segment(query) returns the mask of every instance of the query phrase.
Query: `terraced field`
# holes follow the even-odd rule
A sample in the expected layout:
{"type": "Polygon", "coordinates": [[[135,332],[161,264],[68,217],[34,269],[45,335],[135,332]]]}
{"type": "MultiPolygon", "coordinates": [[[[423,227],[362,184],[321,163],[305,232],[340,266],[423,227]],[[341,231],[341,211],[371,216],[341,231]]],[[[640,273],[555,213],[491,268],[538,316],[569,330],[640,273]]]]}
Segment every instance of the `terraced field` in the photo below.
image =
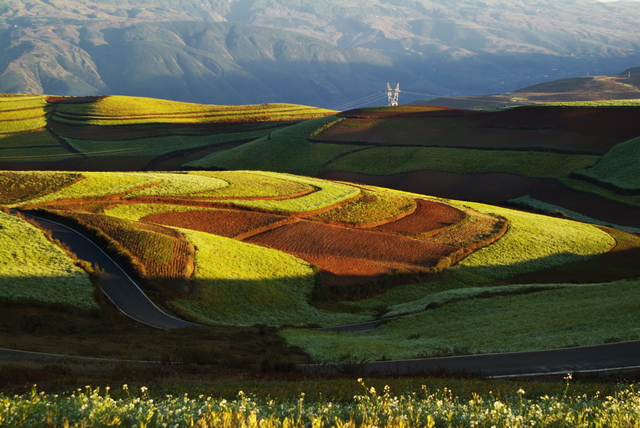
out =
{"type": "Polygon", "coordinates": [[[9,206],[38,210],[80,228],[124,264],[159,305],[188,320],[206,324],[324,326],[344,325],[403,315],[411,315],[364,334],[319,332],[307,329],[286,330],[281,333],[290,343],[303,347],[318,361],[339,361],[346,356],[370,359],[544,348],[544,335],[552,346],[568,346],[576,343],[602,343],[619,336],[623,340],[638,338],[640,325],[627,315],[637,309],[635,296],[640,269],[634,261],[640,248],[640,240],[631,234],[614,229],[488,205],[450,200],[380,188],[270,172],[250,171],[202,171],[175,173],[115,173],[3,172],[0,176],[4,184],[3,202],[9,206]],[[491,327],[491,313],[505,312],[497,318],[505,332],[503,341],[478,341],[491,327]],[[547,329],[542,322],[559,309],[561,297],[581,302],[547,329]],[[456,326],[477,325],[463,334],[445,333],[446,317],[456,317],[456,326]],[[581,316],[594,321],[584,327],[595,332],[587,342],[578,337],[581,316]],[[613,329],[595,331],[609,313],[619,310],[613,329]],[[605,309],[596,312],[584,299],[597,299],[605,309]],[[618,291],[608,299],[607,286],[618,291]],[[507,332],[522,324],[516,335],[507,332]],[[525,319],[523,323],[514,315],[519,311],[525,319]]]}
{"type": "Polygon", "coordinates": [[[230,106],[202,105],[144,98],[116,96],[92,97],[69,97],[6,95],[0,97],[0,165],[12,169],[122,170],[157,169],[178,169],[182,163],[265,136],[274,131],[300,121],[326,116],[333,111],[291,104],[267,104],[247,106],[230,106]]]}
{"type": "Polygon", "coordinates": [[[331,179],[370,184],[444,197],[499,203],[529,195],[534,198],[609,224],[640,228],[639,188],[635,166],[638,160],[637,139],[640,135],[640,108],[635,100],[582,103],[562,103],[479,111],[423,106],[380,107],[342,112],[335,116],[306,122],[236,148],[212,154],[188,165],[195,167],[236,169],[248,167],[316,176],[331,179]],[[593,204],[595,194],[605,201],[593,204]]]}

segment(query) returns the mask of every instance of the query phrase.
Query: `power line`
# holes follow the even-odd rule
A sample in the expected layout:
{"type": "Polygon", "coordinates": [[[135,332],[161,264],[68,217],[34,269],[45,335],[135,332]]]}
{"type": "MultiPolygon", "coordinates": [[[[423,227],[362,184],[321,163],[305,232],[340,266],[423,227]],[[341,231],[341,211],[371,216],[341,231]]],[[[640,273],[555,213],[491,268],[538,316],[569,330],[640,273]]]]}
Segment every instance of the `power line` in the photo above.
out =
{"type": "Polygon", "coordinates": [[[386,96],[386,92],[378,92],[380,93],[373,94],[354,101],[343,104],[332,108],[334,110],[345,111],[343,110],[351,109],[358,105],[362,104],[363,105],[384,97],[386,96]]]}

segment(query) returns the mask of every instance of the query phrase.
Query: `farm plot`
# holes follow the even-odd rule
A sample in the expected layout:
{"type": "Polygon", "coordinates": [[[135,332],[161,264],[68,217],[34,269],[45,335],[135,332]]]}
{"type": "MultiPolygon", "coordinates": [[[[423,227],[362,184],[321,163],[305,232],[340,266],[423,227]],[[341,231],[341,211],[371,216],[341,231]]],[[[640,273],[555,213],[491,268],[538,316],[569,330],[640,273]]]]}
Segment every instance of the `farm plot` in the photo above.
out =
{"type": "Polygon", "coordinates": [[[467,149],[434,147],[378,147],[351,153],[336,159],[323,167],[323,171],[334,170],[377,175],[388,175],[421,170],[430,170],[464,174],[500,172],[540,178],[558,178],[567,176],[571,173],[596,164],[600,157],[589,155],[574,155],[533,151],[511,151],[467,149]]]}
{"type": "Polygon", "coordinates": [[[252,131],[235,133],[207,135],[175,135],[144,138],[111,140],[109,141],[93,139],[78,139],[67,137],[63,137],[73,148],[89,156],[96,156],[100,157],[109,156],[119,152],[126,154],[134,150],[137,155],[152,156],[158,156],[176,151],[227,143],[240,140],[250,140],[257,139],[265,135],[269,131],[252,131]]]}
{"type": "Polygon", "coordinates": [[[638,169],[638,163],[640,160],[640,137],[619,144],[613,148],[599,160],[595,166],[578,172],[578,176],[582,176],[606,186],[610,187],[623,193],[630,193],[630,191],[640,192],[640,172],[638,169]]]}
{"type": "Polygon", "coordinates": [[[310,193],[317,190],[318,186],[314,185],[315,182],[301,181],[297,177],[283,174],[270,173],[265,173],[257,171],[222,171],[218,172],[210,171],[193,171],[189,173],[197,176],[212,177],[226,181],[229,185],[224,188],[218,189],[215,194],[209,195],[218,198],[258,198],[285,199],[292,196],[310,193]]]}
{"type": "Polygon", "coordinates": [[[388,223],[413,213],[417,206],[416,201],[411,198],[396,194],[379,192],[375,192],[363,190],[360,198],[344,205],[313,217],[313,219],[332,224],[347,225],[359,228],[368,228],[377,226],[381,224],[388,223]]]}
{"type": "Polygon", "coordinates": [[[48,303],[60,303],[84,309],[97,309],[98,306],[93,299],[95,289],[84,271],[75,265],[74,261],[59,248],[47,240],[42,232],[19,218],[0,212],[0,299],[16,301],[28,299],[48,303]]]}
{"type": "Polygon", "coordinates": [[[331,116],[322,118],[306,121],[271,133],[267,136],[254,141],[226,151],[211,154],[196,161],[190,162],[186,166],[197,168],[249,169],[274,171],[305,175],[317,175],[324,164],[337,157],[353,151],[363,149],[360,145],[311,143],[309,139],[317,132],[341,119],[331,116]]]}
{"type": "Polygon", "coordinates": [[[382,225],[376,227],[370,230],[398,234],[416,238],[427,238],[441,233],[447,230],[458,227],[465,223],[470,217],[463,211],[445,204],[426,200],[416,199],[417,206],[415,212],[398,220],[382,225]]]}
{"type": "Polygon", "coordinates": [[[205,323],[236,325],[266,324],[271,325],[305,325],[314,323],[324,325],[337,325],[369,320],[370,317],[360,315],[340,314],[329,315],[321,312],[309,305],[308,301],[315,285],[315,275],[311,265],[289,254],[215,235],[184,229],[183,234],[196,247],[194,280],[191,287],[191,293],[183,299],[173,301],[169,303],[173,310],[186,318],[205,323]]]}
{"type": "Polygon", "coordinates": [[[45,195],[72,184],[82,179],[82,175],[77,173],[41,172],[32,171],[26,172],[11,172],[5,171],[0,173],[0,204],[13,204],[45,195]]]}
{"type": "Polygon", "coordinates": [[[356,277],[358,281],[367,276],[376,276],[402,269],[417,272],[425,272],[434,267],[444,258],[452,254],[457,249],[451,246],[415,240],[396,235],[346,228],[306,221],[302,221],[284,226],[250,237],[246,241],[292,254],[318,266],[328,281],[337,277],[356,277]]]}
{"type": "Polygon", "coordinates": [[[250,236],[287,223],[297,221],[296,218],[275,215],[266,213],[247,211],[210,209],[193,211],[171,212],[149,215],[142,218],[143,221],[204,232],[241,240],[250,236]]]}
{"type": "Polygon", "coordinates": [[[218,178],[188,174],[177,173],[156,174],[156,176],[161,179],[161,183],[157,185],[140,189],[127,194],[126,199],[148,196],[161,197],[204,197],[212,195],[219,189],[228,186],[228,182],[218,178]]]}
{"type": "Polygon", "coordinates": [[[29,204],[41,204],[64,200],[69,200],[93,198],[104,198],[114,196],[123,195],[131,191],[161,183],[163,174],[127,173],[117,173],[103,172],[99,173],[91,172],[85,172],[83,175],[84,179],[73,184],[46,195],[29,200],[29,204]]]}
{"type": "Polygon", "coordinates": [[[275,121],[308,119],[323,116],[335,112],[329,110],[290,104],[269,104],[237,106],[204,105],[138,97],[109,96],[96,99],[88,103],[59,103],[52,120],[69,124],[111,125],[153,123],[197,123],[251,121],[275,121]]]}
{"type": "Polygon", "coordinates": [[[193,271],[193,248],[180,233],[172,229],[157,225],[120,219],[98,214],[90,214],[76,213],[68,216],[77,221],[80,226],[93,231],[100,237],[106,237],[113,249],[131,260],[131,264],[137,271],[140,276],[151,278],[180,278],[189,277],[193,271]]]}

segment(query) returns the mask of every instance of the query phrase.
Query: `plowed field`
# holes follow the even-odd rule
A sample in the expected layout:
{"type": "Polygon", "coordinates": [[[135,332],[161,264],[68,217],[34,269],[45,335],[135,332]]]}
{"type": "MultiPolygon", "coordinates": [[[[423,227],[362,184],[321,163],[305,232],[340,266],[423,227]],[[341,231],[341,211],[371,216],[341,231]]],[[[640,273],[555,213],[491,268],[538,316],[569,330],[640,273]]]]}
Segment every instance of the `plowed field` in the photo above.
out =
{"type": "Polygon", "coordinates": [[[178,231],[158,225],[148,223],[125,220],[97,214],[77,214],[73,215],[83,226],[94,230],[101,231],[114,241],[119,251],[126,250],[131,254],[133,264],[142,276],[165,278],[180,278],[190,276],[193,271],[193,248],[178,231]],[[139,264],[143,266],[141,270],[139,264]]]}
{"type": "Polygon", "coordinates": [[[375,231],[393,233],[422,238],[432,236],[459,225],[467,221],[468,215],[462,211],[450,206],[435,202],[421,200],[417,200],[417,208],[415,212],[407,216],[393,222],[369,229],[375,231]]]}
{"type": "Polygon", "coordinates": [[[258,212],[235,210],[210,210],[202,211],[171,212],[149,215],[141,219],[144,221],[195,230],[227,237],[241,239],[248,236],[253,232],[262,231],[286,221],[297,221],[293,218],[258,212]]]}
{"type": "Polygon", "coordinates": [[[287,225],[250,237],[246,241],[292,254],[318,266],[322,272],[328,272],[334,275],[351,276],[375,276],[385,273],[391,273],[399,269],[409,269],[422,272],[427,268],[433,267],[443,258],[454,252],[456,248],[452,246],[416,240],[396,235],[352,229],[305,221],[293,224],[287,225]]]}

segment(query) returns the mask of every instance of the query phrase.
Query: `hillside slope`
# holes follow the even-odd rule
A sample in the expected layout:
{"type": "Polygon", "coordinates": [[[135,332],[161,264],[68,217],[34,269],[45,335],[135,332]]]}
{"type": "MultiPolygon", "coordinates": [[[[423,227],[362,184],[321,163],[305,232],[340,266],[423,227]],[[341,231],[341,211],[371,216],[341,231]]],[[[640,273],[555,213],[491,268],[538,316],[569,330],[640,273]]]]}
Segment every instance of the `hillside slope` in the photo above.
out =
{"type": "Polygon", "coordinates": [[[234,103],[291,102],[330,108],[376,94],[382,98],[386,81],[401,82],[406,92],[441,94],[502,92],[564,76],[607,74],[639,64],[640,39],[637,32],[640,4],[619,2],[603,3],[594,0],[523,2],[457,0],[453,2],[393,2],[354,0],[341,5],[328,0],[308,4],[286,0],[273,1],[160,1],[122,2],[100,1],[88,5],[77,0],[59,3],[38,0],[0,1],[0,52],[0,92],[23,92],[68,95],[124,94],[216,104],[234,103]]]}

